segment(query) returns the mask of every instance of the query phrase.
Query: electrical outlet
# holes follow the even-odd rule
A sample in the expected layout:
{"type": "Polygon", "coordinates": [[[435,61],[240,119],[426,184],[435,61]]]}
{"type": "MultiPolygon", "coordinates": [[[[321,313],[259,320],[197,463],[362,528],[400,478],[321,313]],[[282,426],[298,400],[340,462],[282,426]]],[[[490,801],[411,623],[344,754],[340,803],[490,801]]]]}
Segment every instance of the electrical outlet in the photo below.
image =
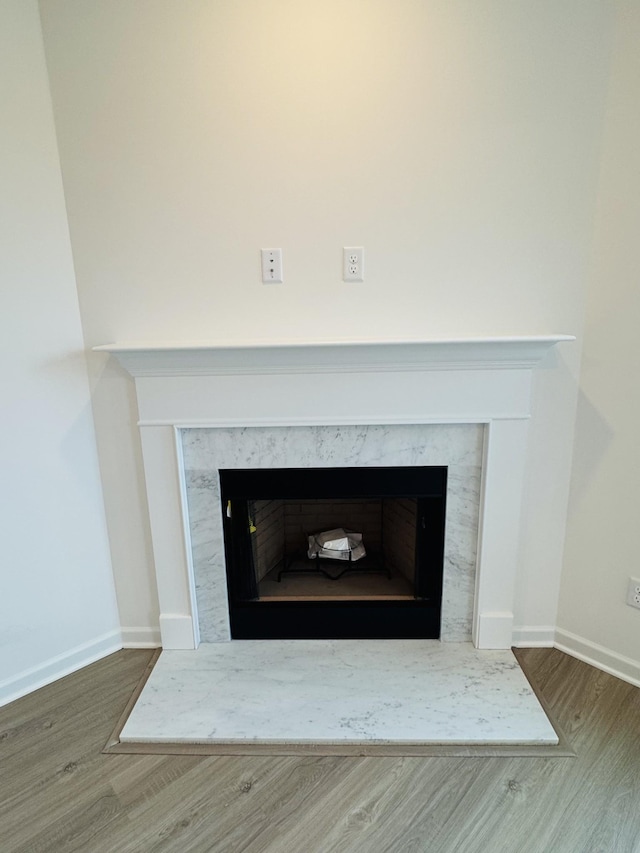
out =
{"type": "Polygon", "coordinates": [[[261,249],[262,283],[283,283],[282,249],[278,248],[276,249],[261,249]]]}
{"type": "Polygon", "coordinates": [[[629,580],[627,596],[627,604],[633,607],[640,609],[640,579],[631,577],[629,580]]]}
{"type": "Polygon", "coordinates": [[[358,281],[360,282],[364,280],[364,247],[343,247],[343,281],[358,281]]]}

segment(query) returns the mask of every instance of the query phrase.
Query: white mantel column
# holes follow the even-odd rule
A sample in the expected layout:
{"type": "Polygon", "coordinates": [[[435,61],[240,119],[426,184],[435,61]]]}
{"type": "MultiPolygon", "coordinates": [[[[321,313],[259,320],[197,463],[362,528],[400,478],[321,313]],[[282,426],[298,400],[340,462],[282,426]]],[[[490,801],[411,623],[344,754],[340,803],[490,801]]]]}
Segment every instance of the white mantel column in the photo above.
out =
{"type": "Polygon", "coordinates": [[[160,629],[163,648],[180,649],[195,649],[199,641],[196,601],[190,548],[186,540],[188,525],[185,513],[186,502],[182,477],[181,448],[176,430],[168,426],[140,426],[141,437],[156,577],[160,609],[160,629]]]}
{"type": "Polygon", "coordinates": [[[508,648],[512,645],[513,613],[521,527],[521,514],[526,462],[528,420],[495,420],[486,426],[481,496],[473,637],[474,645],[479,648],[508,648]]]}

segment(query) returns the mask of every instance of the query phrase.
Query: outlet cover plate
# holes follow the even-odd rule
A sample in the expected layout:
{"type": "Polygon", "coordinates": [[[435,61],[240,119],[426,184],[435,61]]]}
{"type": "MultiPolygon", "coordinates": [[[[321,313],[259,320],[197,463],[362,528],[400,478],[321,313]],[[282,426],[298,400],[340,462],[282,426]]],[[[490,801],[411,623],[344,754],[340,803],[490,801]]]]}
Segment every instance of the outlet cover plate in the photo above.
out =
{"type": "Polygon", "coordinates": [[[640,579],[631,577],[629,579],[627,598],[627,604],[632,607],[640,609],[640,579]]]}
{"type": "Polygon", "coordinates": [[[364,247],[343,247],[343,281],[363,282],[364,278],[364,247]]]}
{"type": "Polygon", "coordinates": [[[261,249],[262,282],[266,284],[277,283],[283,283],[282,248],[276,248],[274,249],[261,249]]]}

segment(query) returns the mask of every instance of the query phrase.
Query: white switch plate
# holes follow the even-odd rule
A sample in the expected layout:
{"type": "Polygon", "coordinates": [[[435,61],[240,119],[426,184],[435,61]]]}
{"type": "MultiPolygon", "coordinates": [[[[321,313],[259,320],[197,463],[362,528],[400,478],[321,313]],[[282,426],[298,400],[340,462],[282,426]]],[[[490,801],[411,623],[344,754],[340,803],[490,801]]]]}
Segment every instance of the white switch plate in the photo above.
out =
{"type": "Polygon", "coordinates": [[[282,251],[279,247],[274,249],[261,249],[262,283],[283,283],[282,251]]]}
{"type": "Polygon", "coordinates": [[[343,247],[343,280],[361,282],[364,280],[364,247],[343,247]]]}

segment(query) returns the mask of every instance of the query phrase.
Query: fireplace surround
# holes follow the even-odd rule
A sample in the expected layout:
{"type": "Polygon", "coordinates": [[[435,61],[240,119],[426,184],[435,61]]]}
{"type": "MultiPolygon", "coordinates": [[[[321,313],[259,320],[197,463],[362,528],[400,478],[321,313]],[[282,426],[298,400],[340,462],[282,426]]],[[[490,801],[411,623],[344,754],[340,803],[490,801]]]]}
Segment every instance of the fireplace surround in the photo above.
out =
{"type": "Polygon", "coordinates": [[[373,466],[447,466],[447,520],[445,535],[442,611],[440,638],[450,641],[470,641],[472,634],[473,608],[484,428],[475,424],[297,425],[282,427],[207,427],[180,429],[177,437],[181,447],[181,468],[185,494],[189,549],[192,559],[200,637],[207,643],[231,639],[221,511],[219,472],[226,469],[313,468],[355,467],[368,470],[373,466]]]}
{"type": "Polygon", "coordinates": [[[215,640],[229,639],[221,602],[227,602],[222,589],[210,590],[209,599],[199,591],[198,561],[208,562],[218,580],[225,575],[220,553],[211,548],[205,556],[193,536],[195,520],[189,506],[185,442],[205,433],[237,442],[238,436],[263,436],[253,450],[242,448],[258,465],[270,463],[269,431],[290,437],[297,430],[306,431],[306,442],[319,440],[314,432],[367,429],[373,433],[403,426],[422,434],[419,447],[429,446],[429,428],[468,426],[479,436],[482,454],[469,626],[474,645],[480,648],[508,648],[511,644],[520,529],[520,510],[526,470],[526,446],[533,370],[555,344],[574,339],[565,335],[410,342],[354,342],[242,344],[110,344],[95,349],[113,353],[135,379],[160,613],[160,624],[163,648],[196,648],[204,629],[215,640]]]}

